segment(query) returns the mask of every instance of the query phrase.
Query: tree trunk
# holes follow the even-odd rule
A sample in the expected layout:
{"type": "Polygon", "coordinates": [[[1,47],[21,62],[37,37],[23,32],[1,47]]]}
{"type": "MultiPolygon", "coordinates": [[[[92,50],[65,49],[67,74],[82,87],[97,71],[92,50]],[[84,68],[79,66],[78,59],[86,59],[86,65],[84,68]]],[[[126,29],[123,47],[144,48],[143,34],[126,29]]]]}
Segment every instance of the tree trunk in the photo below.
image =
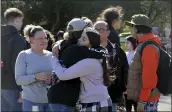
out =
{"type": "Polygon", "coordinates": [[[152,12],[154,1],[155,0],[151,0],[151,3],[148,14],[147,16],[151,19],[152,12]]]}

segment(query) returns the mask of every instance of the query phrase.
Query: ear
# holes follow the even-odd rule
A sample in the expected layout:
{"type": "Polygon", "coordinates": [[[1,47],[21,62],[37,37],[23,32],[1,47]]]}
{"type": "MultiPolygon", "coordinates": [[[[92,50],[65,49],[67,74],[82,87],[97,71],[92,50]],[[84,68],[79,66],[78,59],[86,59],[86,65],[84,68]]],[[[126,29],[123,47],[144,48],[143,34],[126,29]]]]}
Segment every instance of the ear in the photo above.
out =
{"type": "Polygon", "coordinates": [[[137,34],[137,30],[135,26],[133,27],[134,29],[135,34],[137,34]]]}
{"type": "Polygon", "coordinates": [[[30,44],[34,44],[34,39],[32,38],[30,38],[29,41],[30,44]]]}
{"type": "Polygon", "coordinates": [[[110,29],[108,32],[108,35],[110,35],[110,29]]]}

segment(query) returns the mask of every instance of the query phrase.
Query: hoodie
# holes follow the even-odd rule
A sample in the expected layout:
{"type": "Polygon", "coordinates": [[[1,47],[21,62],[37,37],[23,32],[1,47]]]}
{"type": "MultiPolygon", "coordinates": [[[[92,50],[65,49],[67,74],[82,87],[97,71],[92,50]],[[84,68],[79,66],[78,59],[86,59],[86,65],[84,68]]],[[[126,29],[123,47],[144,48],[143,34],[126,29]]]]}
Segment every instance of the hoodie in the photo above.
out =
{"type": "Polygon", "coordinates": [[[15,66],[15,62],[18,55],[20,51],[25,50],[26,48],[26,42],[24,38],[25,37],[22,37],[14,26],[8,25],[4,25],[6,26],[1,26],[1,37],[2,41],[1,48],[2,51],[0,52],[2,53],[1,62],[3,65],[1,68],[2,72],[1,70],[2,84],[2,89],[12,90],[21,89],[16,83],[15,80],[14,70],[15,66]]]}

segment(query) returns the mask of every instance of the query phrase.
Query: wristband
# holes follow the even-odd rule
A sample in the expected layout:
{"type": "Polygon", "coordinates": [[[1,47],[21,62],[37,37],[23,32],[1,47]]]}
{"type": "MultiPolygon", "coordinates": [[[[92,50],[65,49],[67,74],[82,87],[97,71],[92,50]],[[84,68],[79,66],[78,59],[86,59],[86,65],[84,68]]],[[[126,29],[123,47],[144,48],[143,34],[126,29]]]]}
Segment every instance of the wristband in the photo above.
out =
{"type": "Polygon", "coordinates": [[[34,75],[34,79],[37,80],[35,74],[34,75]]]}
{"type": "Polygon", "coordinates": [[[140,101],[139,102],[139,103],[146,104],[146,102],[140,101]]]}

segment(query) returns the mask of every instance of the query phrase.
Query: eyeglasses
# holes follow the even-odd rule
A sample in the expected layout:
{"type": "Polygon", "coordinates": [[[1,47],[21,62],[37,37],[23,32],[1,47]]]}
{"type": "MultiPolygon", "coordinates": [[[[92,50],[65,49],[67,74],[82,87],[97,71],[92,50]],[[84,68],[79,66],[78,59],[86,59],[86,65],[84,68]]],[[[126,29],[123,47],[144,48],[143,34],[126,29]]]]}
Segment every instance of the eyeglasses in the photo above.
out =
{"type": "Polygon", "coordinates": [[[104,33],[105,31],[109,31],[109,29],[107,29],[99,28],[100,29],[97,28],[94,29],[101,33],[104,33]]]}
{"type": "Polygon", "coordinates": [[[50,39],[46,37],[44,38],[33,38],[36,40],[41,41],[45,40],[49,40],[50,39]]]}

